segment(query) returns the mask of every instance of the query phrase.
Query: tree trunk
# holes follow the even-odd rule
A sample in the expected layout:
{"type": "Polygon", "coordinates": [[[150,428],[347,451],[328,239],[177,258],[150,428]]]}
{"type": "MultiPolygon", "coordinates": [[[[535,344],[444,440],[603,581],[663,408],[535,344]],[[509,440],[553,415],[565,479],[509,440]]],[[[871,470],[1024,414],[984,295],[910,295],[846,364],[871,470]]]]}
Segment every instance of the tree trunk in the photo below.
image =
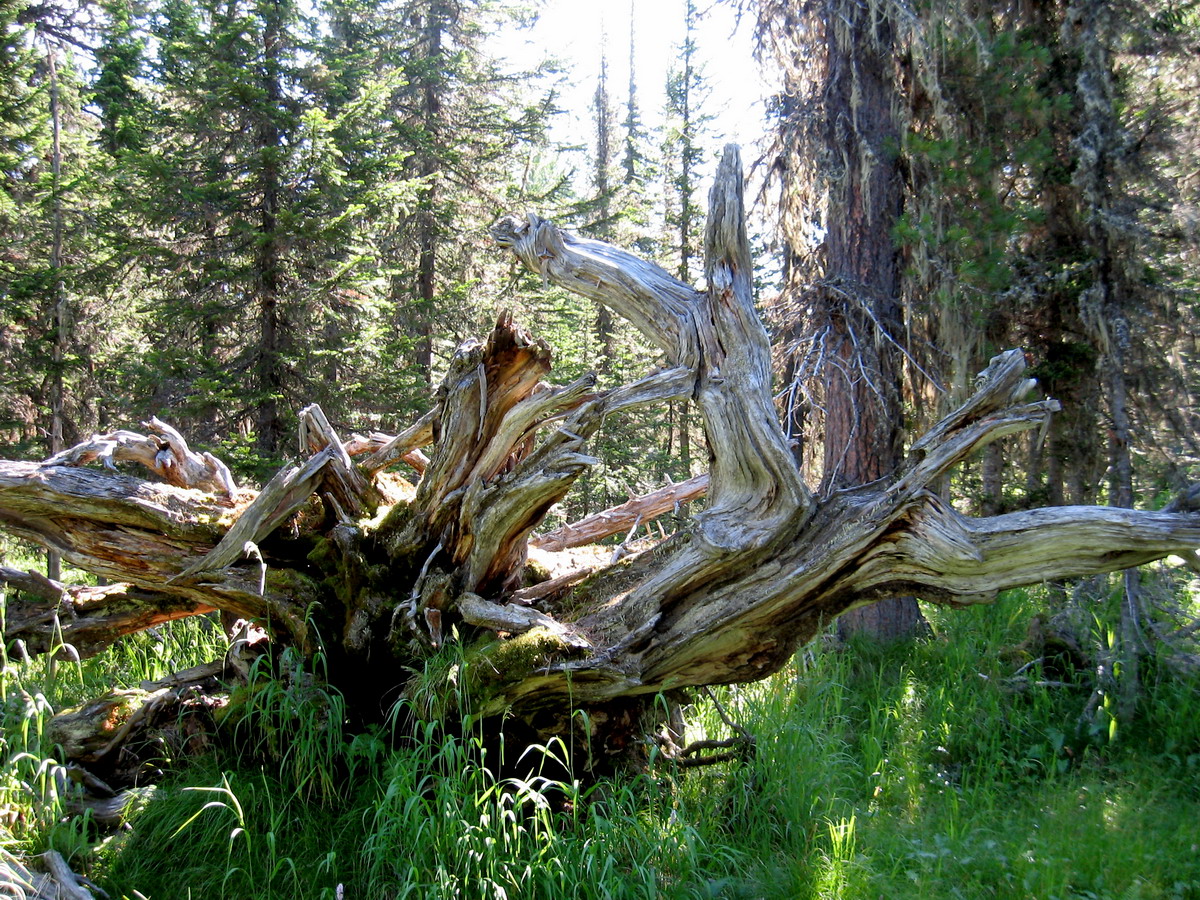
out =
{"type": "MultiPolygon", "coordinates": [[[[894,469],[902,457],[901,360],[895,341],[902,333],[899,300],[901,289],[895,229],[903,209],[904,189],[898,156],[901,138],[893,112],[896,102],[896,67],[893,26],[887,14],[861,2],[831,3],[824,26],[824,138],[826,159],[835,160],[830,202],[838,214],[829,216],[824,281],[815,287],[814,306],[827,334],[823,371],[825,416],[824,481],[827,490],[875,481],[894,469]]],[[[872,611],[852,611],[838,621],[841,638],[866,635],[886,642],[912,635],[924,622],[915,597],[899,596],[882,599],[872,611]]]]}
{"type": "MultiPolygon", "coordinates": [[[[773,408],[769,343],[754,310],[738,154],[729,148],[716,178],[706,239],[706,290],[697,291],[654,265],[601,242],[575,237],[534,216],[505,218],[492,229],[498,243],[549,281],[598,301],[639,328],[662,349],[666,365],[633,383],[599,393],[591,376],[560,387],[547,384],[550,351],[503,316],[486,342],[467,342],[454,356],[432,413],[399,436],[339,439],[316,407],[301,413],[304,464],[283,470],[259,492],[204,490],[199,479],[184,488],[79,465],[91,451],[42,463],[0,462],[0,523],[20,537],[58,548],[73,564],[124,584],[109,637],[133,621],[129,605],[184,614],[216,607],[266,624],[274,643],[325,656],[327,677],[363,716],[379,716],[398,696],[410,699],[409,713],[445,719],[456,707],[540,742],[562,736],[594,774],[639,757],[659,692],[761,679],[781,668],[801,644],[846,610],[902,594],[950,605],[986,601],[996,590],[1053,578],[1116,570],[1198,546],[1200,517],[1186,498],[1173,513],[1069,506],[975,519],[958,514],[927,487],[997,437],[1040,428],[1058,404],[1021,400],[1032,385],[1018,350],[999,355],[980,377],[978,393],[914,443],[908,460],[882,478],[816,498],[803,482],[773,408]],[[595,461],[583,449],[605,416],[693,397],[711,452],[707,504],[686,529],[642,551],[584,573],[571,555],[541,554],[538,567],[527,565],[527,540],[546,512],[595,461]],[[422,446],[432,446],[419,485],[375,477],[380,469],[422,446]]],[[[12,604],[5,635],[37,651],[36,636],[94,613],[90,598],[43,584],[40,598],[12,604]]],[[[102,644],[103,628],[91,628],[87,647],[102,644]]]]}
{"type": "MultiPolygon", "coordinates": [[[[52,166],[53,216],[50,264],[53,285],[52,310],[53,348],[52,352],[50,450],[52,455],[64,450],[65,389],[64,374],[69,328],[67,299],[62,267],[63,233],[63,214],[61,190],[61,167],[62,159],[61,132],[62,120],[56,55],[58,50],[47,42],[47,61],[50,78],[50,107],[52,131],[52,166]]],[[[61,575],[61,556],[52,548],[47,555],[47,577],[55,581],[61,575]]]]}
{"type": "Polygon", "coordinates": [[[256,406],[256,438],[259,451],[268,457],[278,454],[283,444],[284,430],[280,406],[284,386],[283,335],[281,308],[283,250],[279,231],[281,142],[278,119],[282,100],[281,69],[283,30],[280,0],[272,0],[267,4],[263,29],[263,55],[261,79],[266,107],[258,112],[261,117],[257,136],[260,165],[259,188],[261,192],[255,282],[259,322],[259,342],[256,365],[259,396],[256,406]]]}

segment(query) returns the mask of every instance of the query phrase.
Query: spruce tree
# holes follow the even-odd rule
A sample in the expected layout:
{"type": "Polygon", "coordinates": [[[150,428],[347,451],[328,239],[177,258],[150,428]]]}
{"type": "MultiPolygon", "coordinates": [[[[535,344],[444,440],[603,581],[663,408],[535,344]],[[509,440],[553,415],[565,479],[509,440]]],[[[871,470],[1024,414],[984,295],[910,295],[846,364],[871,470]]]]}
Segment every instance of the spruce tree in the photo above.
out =
{"type": "Polygon", "coordinates": [[[697,56],[697,30],[699,14],[695,0],[684,0],[683,13],[684,34],[675,64],[669,69],[666,87],[666,129],[663,140],[664,177],[668,199],[666,208],[667,242],[675,261],[674,272],[682,280],[690,280],[698,254],[703,211],[697,198],[704,159],[702,136],[709,130],[712,116],[703,110],[711,90],[697,56]]]}
{"type": "Polygon", "coordinates": [[[486,50],[486,35],[520,16],[520,9],[502,9],[484,2],[449,3],[445,0],[410,0],[396,4],[395,11],[406,28],[401,63],[407,85],[397,92],[393,109],[396,145],[407,155],[404,172],[417,183],[416,203],[393,235],[392,255],[400,263],[390,280],[398,333],[408,339],[409,358],[426,382],[438,376],[448,350],[484,316],[473,300],[474,287],[493,264],[479,255],[481,229],[507,204],[522,201],[508,189],[513,180],[516,152],[525,143],[538,140],[545,126],[546,107],[523,103],[521,95],[529,74],[506,71],[486,50]]]}
{"type": "Polygon", "coordinates": [[[34,83],[37,64],[32,25],[24,24],[25,0],[1,0],[0,5],[0,179],[0,232],[5,248],[0,254],[0,409],[0,424],[8,445],[18,452],[29,452],[28,444],[37,437],[38,417],[30,375],[31,360],[28,351],[38,336],[39,280],[37,273],[40,253],[35,243],[36,229],[31,228],[38,166],[37,148],[44,145],[48,122],[45,92],[34,83]]]}

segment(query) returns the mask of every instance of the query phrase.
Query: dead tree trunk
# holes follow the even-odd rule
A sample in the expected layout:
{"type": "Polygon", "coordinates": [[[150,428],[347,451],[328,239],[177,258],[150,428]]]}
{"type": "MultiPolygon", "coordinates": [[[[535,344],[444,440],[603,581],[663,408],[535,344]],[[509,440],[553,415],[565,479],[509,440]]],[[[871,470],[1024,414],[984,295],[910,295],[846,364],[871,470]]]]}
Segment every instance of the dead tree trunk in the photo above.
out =
{"type": "MultiPolygon", "coordinates": [[[[420,687],[429,715],[466,703],[477,717],[505,714],[542,740],[559,734],[585,745],[594,771],[632,752],[656,692],[760,679],[777,670],[828,621],[849,609],[900,593],[951,604],[986,601],[1003,588],[1141,564],[1200,544],[1200,517],[1185,501],[1175,513],[1067,506],[973,520],[954,511],[927,487],[963,459],[997,438],[1043,426],[1057,403],[1022,401],[1031,386],[1020,351],[1002,354],[981,374],[976,395],[912,445],[907,460],[883,480],[814,496],[802,481],[773,407],[768,339],[753,309],[738,154],[728,149],[712,190],[703,292],[622,250],[569,234],[534,216],[505,218],[492,230],[498,243],[547,280],[594,299],[634,324],[661,348],[665,364],[635,383],[598,393],[590,376],[564,386],[549,385],[550,352],[503,316],[488,340],[460,347],[430,414],[401,435],[338,438],[316,407],[302,413],[303,464],[285,469],[257,494],[238,490],[202,458],[187,473],[168,465],[172,485],[79,465],[104,447],[111,462],[138,441],[112,434],[46,463],[0,462],[0,525],[61,553],[72,563],[123,585],[98,596],[31,581],[31,599],[11,604],[6,638],[48,650],[57,632],[89,653],[133,627],[214,608],[263,622],[275,643],[326,654],[329,679],[366,715],[420,687]],[[525,552],[533,530],[594,461],[584,449],[604,418],[639,405],[677,402],[694,401],[712,449],[706,505],[686,529],[643,551],[591,572],[572,563],[532,578],[525,552]],[[377,473],[403,457],[425,469],[416,486],[377,473]]],[[[160,469],[173,444],[163,436],[160,451],[127,456],[160,469]]]]}

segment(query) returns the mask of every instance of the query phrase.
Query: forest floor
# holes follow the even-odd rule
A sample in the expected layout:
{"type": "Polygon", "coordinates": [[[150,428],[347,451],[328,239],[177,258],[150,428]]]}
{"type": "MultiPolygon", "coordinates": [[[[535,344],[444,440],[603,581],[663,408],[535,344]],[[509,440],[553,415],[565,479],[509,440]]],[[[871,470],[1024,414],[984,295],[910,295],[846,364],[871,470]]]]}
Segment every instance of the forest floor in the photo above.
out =
{"type": "MultiPolygon", "coordinates": [[[[1121,730],[1101,715],[1085,728],[1078,723],[1091,694],[1089,672],[1045,672],[1028,657],[1030,622],[1048,601],[1042,593],[1008,592],[993,605],[958,611],[929,610],[933,636],[892,650],[811,647],[771,680],[716,692],[727,713],[757,737],[757,753],[744,761],[684,771],[661,764],[645,775],[583,788],[534,778],[497,780],[467,739],[430,733],[397,743],[383,731],[348,735],[336,728],[338,697],[320,699],[329,715],[312,715],[312,698],[283,690],[258,692],[246,719],[264,739],[256,748],[225,749],[175,768],[113,834],[65,817],[44,728],[50,715],[114,686],[130,686],[221,655],[220,629],[193,619],[138,636],[83,664],[4,659],[0,688],[0,847],[25,859],[53,847],[113,897],[155,900],[281,898],[564,898],[1143,898],[1200,899],[1200,677],[1184,681],[1149,662],[1138,722],[1121,730]]],[[[711,702],[689,709],[689,737],[724,737],[728,730],[711,702]]],[[[1092,639],[1104,642],[1105,600],[1098,600],[1092,639]]]]}

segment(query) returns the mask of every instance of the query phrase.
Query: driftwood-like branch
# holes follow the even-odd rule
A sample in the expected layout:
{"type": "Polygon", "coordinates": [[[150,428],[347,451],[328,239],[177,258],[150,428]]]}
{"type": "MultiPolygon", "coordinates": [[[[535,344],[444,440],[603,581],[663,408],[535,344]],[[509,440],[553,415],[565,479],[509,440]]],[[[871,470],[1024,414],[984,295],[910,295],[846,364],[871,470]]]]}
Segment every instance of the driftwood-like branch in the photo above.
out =
{"type": "Polygon", "coordinates": [[[433,443],[433,432],[434,412],[432,411],[420,418],[417,422],[394,437],[383,435],[373,435],[368,438],[353,438],[345,444],[348,455],[370,454],[360,463],[361,469],[369,475],[373,475],[400,460],[404,460],[414,467],[419,474],[423,474],[428,465],[428,458],[419,450],[433,443]]]}
{"type": "Polygon", "coordinates": [[[66,589],[62,584],[36,572],[18,570],[0,566],[0,584],[6,585],[31,597],[57,605],[64,596],[66,589]]]}
{"type": "Polygon", "coordinates": [[[522,634],[536,628],[542,628],[568,646],[590,650],[590,643],[568,626],[564,626],[549,616],[528,607],[515,604],[502,605],[484,600],[476,595],[468,593],[458,599],[457,609],[465,622],[499,632],[522,634]]]}
{"type": "Polygon", "coordinates": [[[117,462],[135,462],[150,470],[169,484],[217,493],[232,499],[237,490],[232,474],[225,464],[208,452],[197,454],[190,449],[185,439],[176,429],[154,417],[143,425],[152,433],[144,435],[122,430],[103,435],[94,435],[89,440],[47,459],[43,466],[81,466],[96,460],[112,470],[117,462]]]}
{"type": "Polygon", "coordinates": [[[105,649],[119,638],[177,619],[213,611],[213,607],[195,599],[142,590],[127,584],[110,585],[101,587],[79,586],[68,587],[36,574],[0,568],[0,581],[27,595],[24,602],[11,604],[4,622],[5,641],[22,640],[28,653],[41,653],[68,647],[80,658],[87,658],[105,649]]]}
{"type": "Polygon", "coordinates": [[[41,854],[47,868],[55,879],[60,895],[70,900],[93,900],[93,894],[80,883],[77,877],[71,870],[61,855],[57,851],[48,850],[41,854]]]}
{"type": "Polygon", "coordinates": [[[547,279],[596,299],[638,323],[675,360],[697,372],[697,401],[715,454],[708,510],[698,516],[698,530],[591,578],[562,601],[564,606],[584,610],[577,624],[598,649],[589,660],[568,658],[549,668],[532,691],[529,684],[513,685],[504,702],[570,690],[575,698],[605,699],[681,685],[753,680],[775,670],[824,623],[854,605],[907,592],[944,602],[970,602],[992,596],[996,590],[1063,574],[1109,571],[1195,545],[1200,535],[1200,517],[1079,508],[973,521],[952,512],[928,488],[936,478],[974,451],[1000,436],[1042,426],[1055,401],[1022,402],[1032,385],[1019,352],[1003,354],[978,378],[976,395],[915,444],[912,454],[895,479],[829,496],[818,505],[801,486],[774,415],[763,410],[769,380],[760,328],[745,295],[748,261],[737,212],[736,158],[728,153],[714,192],[708,243],[709,292],[689,295],[664,274],[611,249],[562,233],[541,219],[507,220],[497,227],[497,240],[547,279]]]}
{"type": "Polygon", "coordinates": [[[698,292],[655,265],[603,243],[574,236],[535,216],[506,218],[493,226],[493,237],[544,279],[602,303],[631,322],[665,351],[669,365],[691,372],[693,394],[705,428],[712,457],[708,508],[697,517],[702,537],[717,548],[730,550],[770,544],[781,524],[809,514],[814,506],[777,422],[771,396],[770,350],[767,335],[754,309],[749,246],[745,231],[740,159],[736,148],[728,147],[710,197],[710,215],[706,236],[708,291],[698,292]]]}
{"type": "Polygon", "coordinates": [[[110,581],[146,591],[149,598],[165,595],[193,603],[197,612],[213,608],[226,610],[242,617],[273,622],[300,641],[308,640],[303,608],[311,598],[297,594],[299,584],[282,572],[272,572],[264,591],[259,566],[219,569],[203,564],[194,574],[183,574],[207,558],[228,531],[233,515],[225,497],[141,480],[110,471],[19,462],[0,462],[0,525],[13,534],[59,552],[68,563],[110,581]],[[287,584],[281,591],[276,587],[280,578],[287,584]]]}
{"type": "Polygon", "coordinates": [[[318,490],[336,504],[340,517],[356,519],[373,514],[382,498],[369,476],[354,463],[320,407],[314,403],[300,412],[300,450],[314,455],[325,453],[330,458],[323,472],[323,482],[318,490]]]}
{"type": "Polygon", "coordinates": [[[611,535],[627,532],[639,523],[645,523],[669,512],[678,511],[681,505],[703,496],[708,491],[709,477],[706,473],[677,484],[670,484],[650,493],[569,524],[532,540],[530,545],[551,552],[595,543],[611,535]]]}
{"type": "Polygon", "coordinates": [[[73,873],[64,859],[56,850],[46,850],[40,856],[47,873],[35,873],[25,866],[24,862],[4,849],[0,847],[0,896],[14,900],[94,900],[94,895],[80,883],[79,878],[73,873]]]}

